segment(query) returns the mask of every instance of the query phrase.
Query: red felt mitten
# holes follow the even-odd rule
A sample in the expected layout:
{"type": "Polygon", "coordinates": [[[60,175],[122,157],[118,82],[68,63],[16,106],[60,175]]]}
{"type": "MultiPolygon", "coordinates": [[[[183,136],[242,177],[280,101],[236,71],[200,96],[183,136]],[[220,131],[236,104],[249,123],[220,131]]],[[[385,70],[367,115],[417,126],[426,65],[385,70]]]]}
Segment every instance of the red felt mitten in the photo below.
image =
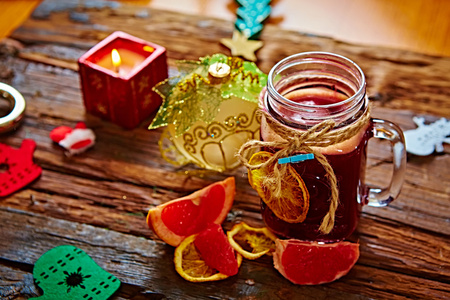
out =
{"type": "Polygon", "coordinates": [[[0,144],[0,197],[5,197],[17,191],[30,183],[37,178],[41,174],[42,170],[41,168],[33,162],[33,154],[37,144],[32,139],[23,139],[20,149],[16,149],[4,144],[0,144]]]}

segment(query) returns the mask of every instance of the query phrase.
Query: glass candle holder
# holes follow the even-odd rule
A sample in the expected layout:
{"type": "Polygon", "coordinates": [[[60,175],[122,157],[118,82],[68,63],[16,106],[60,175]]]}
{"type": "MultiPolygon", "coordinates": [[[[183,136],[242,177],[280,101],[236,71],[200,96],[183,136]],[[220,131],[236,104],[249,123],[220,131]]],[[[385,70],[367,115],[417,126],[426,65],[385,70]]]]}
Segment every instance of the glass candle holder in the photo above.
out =
{"type": "Polygon", "coordinates": [[[202,57],[197,61],[178,61],[177,64],[180,74],[158,84],[155,89],[165,100],[148,129],[153,129],[163,126],[168,126],[161,136],[159,144],[163,158],[179,167],[191,163],[201,168],[220,172],[234,169],[240,165],[240,161],[236,154],[242,145],[249,140],[259,139],[260,123],[260,118],[257,113],[258,107],[258,98],[267,81],[267,75],[260,71],[255,64],[236,57],[229,57],[223,54],[218,53],[211,56],[202,57]]]}

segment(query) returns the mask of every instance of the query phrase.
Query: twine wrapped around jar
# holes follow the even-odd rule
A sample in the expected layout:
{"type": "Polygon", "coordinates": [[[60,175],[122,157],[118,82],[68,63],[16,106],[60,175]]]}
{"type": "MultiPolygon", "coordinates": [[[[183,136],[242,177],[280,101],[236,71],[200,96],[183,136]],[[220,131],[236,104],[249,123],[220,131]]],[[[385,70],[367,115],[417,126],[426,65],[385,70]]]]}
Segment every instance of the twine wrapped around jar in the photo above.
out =
{"type": "Polygon", "coordinates": [[[313,153],[318,162],[322,165],[326,172],[326,176],[329,182],[331,189],[330,205],[327,213],[323,219],[319,228],[320,232],[324,234],[330,233],[334,226],[335,218],[335,213],[339,203],[339,193],[336,176],[331,166],[325,156],[316,148],[323,148],[343,142],[353,137],[365,127],[370,121],[370,106],[356,122],[342,128],[335,129],[336,124],[334,120],[326,120],[316,125],[305,131],[299,131],[288,127],[276,121],[267,111],[262,108],[258,111],[265,117],[267,124],[273,132],[281,137],[281,141],[270,141],[270,142],[255,140],[251,140],[242,145],[237,155],[243,165],[250,170],[265,168],[273,169],[273,175],[265,177],[262,183],[269,191],[273,199],[280,201],[280,197],[282,193],[282,180],[287,174],[287,164],[278,164],[278,159],[290,156],[298,152],[307,153],[313,153]],[[248,156],[251,152],[262,147],[266,147],[274,149],[279,149],[271,158],[261,164],[253,165],[249,164],[248,156]]]}

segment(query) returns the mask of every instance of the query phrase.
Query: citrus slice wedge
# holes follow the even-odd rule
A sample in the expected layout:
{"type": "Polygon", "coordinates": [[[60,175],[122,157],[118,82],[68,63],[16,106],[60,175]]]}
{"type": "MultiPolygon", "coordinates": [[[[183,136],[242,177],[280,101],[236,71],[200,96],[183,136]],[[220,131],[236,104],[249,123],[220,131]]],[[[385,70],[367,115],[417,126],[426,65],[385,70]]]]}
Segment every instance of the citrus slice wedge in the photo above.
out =
{"type": "Polygon", "coordinates": [[[345,275],[353,268],[359,257],[359,244],[346,241],[328,244],[320,244],[316,242],[311,242],[292,239],[288,240],[276,240],[276,250],[274,254],[274,267],[286,278],[295,284],[308,285],[314,285],[326,283],[334,281],[345,275]]]}
{"type": "Polygon", "coordinates": [[[261,228],[255,228],[250,226],[243,222],[235,225],[231,230],[227,232],[228,241],[234,249],[246,259],[253,260],[258,258],[266,254],[271,255],[274,250],[275,252],[275,242],[277,237],[265,227],[261,228]]]}
{"type": "Polygon", "coordinates": [[[207,227],[209,223],[221,224],[224,220],[230,210],[234,200],[235,192],[235,181],[234,177],[229,177],[222,181],[216,182],[207,186],[200,190],[196,191],[191,194],[165,203],[156,207],[150,209],[147,216],[147,225],[155,232],[157,236],[170,245],[176,247],[188,236],[198,233],[207,227]]]}
{"type": "MultiPolygon", "coordinates": [[[[176,270],[180,275],[184,279],[191,282],[203,282],[223,280],[230,277],[208,266],[202,258],[194,244],[195,239],[198,235],[191,235],[183,240],[179,246],[175,250],[175,254],[174,261],[176,270]]],[[[236,258],[239,268],[242,262],[242,256],[237,253],[236,258]]]]}
{"type": "MultiPolygon", "coordinates": [[[[300,223],[304,221],[309,209],[309,193],[305,184],[300,176],[290,164],[286,165],[287,171],[287,176],[284,176],[281,183],[282,185],[282,195],[279,197],[274,197],[269,190],[264,184],[264,178],[273,173],[273,167],[268,167],[251,170],[249,170],[248,175],[249,182],[253,189],[255,189],[260,197],[279,219],[289,223],[300,223]]],[[[271,158],[273,154],[265,151],[261,151],[256,153],[250,158],[249,163],[251,165],[257,165],[265,162],[271,158]]]]}

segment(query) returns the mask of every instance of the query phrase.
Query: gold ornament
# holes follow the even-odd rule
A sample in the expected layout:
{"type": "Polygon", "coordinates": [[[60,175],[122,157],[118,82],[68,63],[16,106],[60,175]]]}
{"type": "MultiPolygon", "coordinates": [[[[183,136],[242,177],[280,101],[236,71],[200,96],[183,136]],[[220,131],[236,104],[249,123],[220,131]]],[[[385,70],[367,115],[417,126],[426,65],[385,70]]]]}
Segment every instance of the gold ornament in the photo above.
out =
{"type": "Polygon", "coordinates": [[[263,41],[250,40],[243,34],[237,30],[234,30],[232,39],[225,38],[221,39],[221,43],[230,49],[233,56],[241,56],[248,60],[252,61],[256,61],[257,59],[254,53],[263,46],[263,41]]]}
{"type": "Polygon", "coordinates": [[[170,78],[156,85],[154,90],[162,96],[163,102],[149,129],[167,126],[159,144],[163,158],[175,165],[183,165],[187,162],[193,163],[202,168],[218,171],[224,171],[236,168],[240,163],[236,156],[236,152],[246,140],[259,138],[260,119],[256,114],[259,94],[267,81],[267,76],[257,68],[255,64],[236,57],[228,57],[222,54],[214,54],[213,56],[200,58],[200,61],[177,61],[180,76],[170,78]]]}

